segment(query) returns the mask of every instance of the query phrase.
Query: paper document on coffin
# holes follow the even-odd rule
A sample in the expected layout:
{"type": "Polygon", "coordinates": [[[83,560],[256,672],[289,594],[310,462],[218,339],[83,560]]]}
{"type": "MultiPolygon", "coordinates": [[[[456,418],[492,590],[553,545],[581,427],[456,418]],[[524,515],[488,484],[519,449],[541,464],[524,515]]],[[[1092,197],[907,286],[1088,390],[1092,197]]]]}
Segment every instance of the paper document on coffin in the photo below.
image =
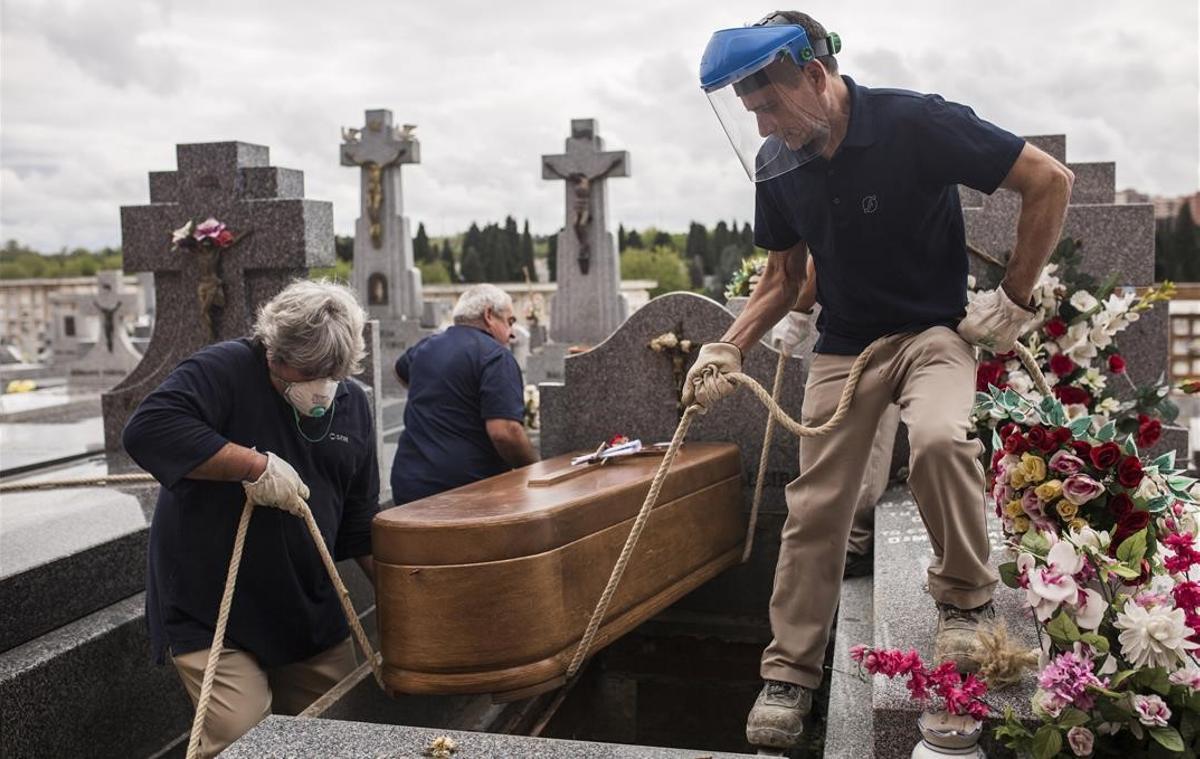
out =
{"type": "MultiPolygon", "coordinates": [[[[380,513],[373,524],[377,606],[385,687],[395,692],[419,694],[492,693],[525,696],[560,684],[661,461],[660,456],[642,455],[618,459],[567,479],[557,479],[575,454],[568,454],[380,513]],[[531,487],[530,480],[552,482],[531,487]]],[[[740,456],[736,445],[721,443],[689,443],[681,448],[596,638],[593,653],[740,560],[746,522],[740,456]]]]}

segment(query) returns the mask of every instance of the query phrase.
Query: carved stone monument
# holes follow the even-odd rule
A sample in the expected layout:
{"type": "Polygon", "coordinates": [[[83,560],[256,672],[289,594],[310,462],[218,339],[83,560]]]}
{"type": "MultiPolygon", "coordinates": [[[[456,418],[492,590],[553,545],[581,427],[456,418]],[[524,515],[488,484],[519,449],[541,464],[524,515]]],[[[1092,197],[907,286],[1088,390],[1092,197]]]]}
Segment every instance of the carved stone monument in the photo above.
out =
{"type": "Polygon", "coordinates": [[[292,278],[307,276],[308,267],[328,265],[333,261],[332,204],[304,199],[303,172],[269,166],[268,147],[236,142],[177,145],[177,171],[150,173],[150,205],[121,207],[123,260],[126,270],[154,272],[157,319],[151,341],[142,361],[122,383],[102,397],[106,450],[119,451],[121,431],[134,408],[182,359],[211,342],[236,338],[249,333],[257,308],[283,289],[292,278]],[[210,218],[223,222],[237,241],[220,249],[173,250],[172,233],[190,221],[199,224],[210,218]]]}
{"type": "Polygon", "coordinates": [[[557,289],[552,306],[551,339],[565,343],[599,343],[616,329],[628,315],[628,305],[620,292],[619,262],[613,238],[607,227],[607,178],[629,176],[629,154],[625,151],[604,152],[595,119],[573,119],[564,154],[542,156],[542,178],[564,180],[565,224],[557,239],[557,289]]]}
{"type": "Polygon", "coordinates": [[[419,142],[413,134],[414,125],[394,126],[390,110],[367,110],[364,128],[342,129],[341,165],[360,167],[361,183],[361,215],[356,223],[353,269],[353,285],[372,318],[380,319],[384,336],[389,331],[387,322],[402,319],[420,320],[422,313],[421,275],[415,264],[408,219],[404,217],[400,166],[404,164],[420,162],[419,142]]]}
{"type": "Polygon", "coordinates": [[[121,270],[105,270],[97,274],[97,293],[79,298],[81,315],[95,314],[99,317],[100,331],[97,341],[85,355],[68,368],[68,385],[71,390],[102,390],[114,386],[127,376],[140,362],[142,356],[132,345],[125,327],[126,322],[136,320],[139,295],[134,291],[123,291],[121,270]]]}

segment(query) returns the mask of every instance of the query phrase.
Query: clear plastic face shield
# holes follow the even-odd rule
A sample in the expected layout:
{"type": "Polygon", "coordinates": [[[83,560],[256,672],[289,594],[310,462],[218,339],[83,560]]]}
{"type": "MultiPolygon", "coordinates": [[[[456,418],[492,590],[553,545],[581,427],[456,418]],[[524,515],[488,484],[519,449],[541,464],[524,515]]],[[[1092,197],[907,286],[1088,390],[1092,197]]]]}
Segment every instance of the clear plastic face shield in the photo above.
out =
{"type": "Polygon", "coordinates": [[[822,153],[829,141],[831,129],[826,92],[827,75],[818,63],[812,72],[804,69],[820,55],[831,54],[840,46],[834,34],[813,48],[803,28],[794,24],[723,30],[715,33],[704,54],[701,64],[701,85],[748,175],[755,182],[766,181],[799,167],[822,153]]]}

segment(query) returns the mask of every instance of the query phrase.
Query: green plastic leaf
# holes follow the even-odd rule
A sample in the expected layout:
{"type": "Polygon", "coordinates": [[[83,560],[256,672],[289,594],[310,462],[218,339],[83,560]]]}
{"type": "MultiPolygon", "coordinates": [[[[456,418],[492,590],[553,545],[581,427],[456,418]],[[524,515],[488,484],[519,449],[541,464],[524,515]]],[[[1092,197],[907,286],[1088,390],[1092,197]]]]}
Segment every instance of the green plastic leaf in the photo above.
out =
{"type": "Polygon", "coordinates": [[[1058,754],[1062,747],[1062,738],[1058,728],[1051,725],[1043,725],[1036,733],[1033,740],[1033,748],[1035,759],[1052,759],[1058,754]]]}
{"type": "Polygon", "coordinates": [[[1116,565],[1109,568],[1109,571],[1124,579],[1135,579],[1141,575],[1140,569],[1134,569],[1126,565],[1116,565]]]}
{"type": "Polygon", "coordinates": [[[1047,539],[1042,535],[1036,531],[1030,530],[1023,535],[1021,542],[1021,547],[1027,552],[1043,557],[1048,553],[1050,545],[1047,539]]]}
{"type": "Polygon", "coordinates": [[[1139,565],[1145,554],[1147,546],[1147,527],[1132,535],[1121,543],[1117,550],[1117,558],[1121,561],[1129,565],[1139,565]]]}
{"type": "Polygon", "coordinates": [[[1116,426],[1114,422],[1110,421],[1099,430],[1095,436],[1098,441],[1103,442],[1112,441],[1116,435],[1116,426]]]}
{"type": "Polygon", "coordinates": [[[1132,436],[1127,436],[1121,444],[1123,452],[1127,455],[1138,456],[1138,450],[1135,442],[1132,436]]]}
{"type": "Polygon", "coordinates": [[[1173,449],[1154,459],[1150,464],[1156,467],[1161,471],[1167,471],[1175,468],[1175,463],[1176,451],[1173,449]]]}
{"type": "Polygon", "coordinates": [[[1016,589],[1020,587],[1018,579],[1019,573],[1016,562],[1007,562],[999,565],[998,570],[1001,580],[1006,586],[1016,589]]]}
{"type": "Polygon", "coordinates": [[[1091,416],[1083,416],[1072,421],[1067,425],[1072,434],[1076,438],[1082,438],[1091,428],[1093,420],[1091,416]]]}
{"type": "Polygon", "coordinates": [[[1184,751],[1184,745],[1182,737],[1176,729],[1168,726],[1169,727],[1153,727],[1148,730],[1153,739],[1169,751],[1180,752],[1184,751]]]}
{"type": "Polygon", "coordinates": [[[1073,642],[1077,641],[1081,639],[1081,634],[1075,622],[1067,615],[1065,611],[1061,611],[1058,615],[1049,622],[1046,627],[1047,632],[1054,638],[1062,641],[1073,642]]]}
{"type": "Polygon", "coordinates": [[[1166,478],[1167,483],[1174,491],[1185,494],[1190,487],[1198,481],[1194,478],[1189,477],[1182,475],[1172,475],[1166,478]]]}
{"type": "Polygon", "coordinates": [[[1162,511],[1174,500],[1168,496],[1161,496],[1152,499],[1146,503],[1145,507],[1147,511],[1153,514],[1156,514],[1162,511]]]}
{"type": "Polygon", "coordinates": [[[1110,649],[1110,644],[1107,638],[1094,632],[1082,633],[1080,640],[1089,645],[1094,649],[1102,653],[1108,653],[1110,649]]]}
{"type": "Polygon", "coordinates": [[[1088,714],[1078,709],[1071,707],[1066,707],[1060,716],[1058,723],[1062,728],[1068,728],[1086,724],[1089,719],[1088,714]]]}
{"type": "Polygon", "coordinates": [[[1002,443],[1000,439],[999,434],[997,429],[993,428],[992,433],[992,451],[1000,451],[1003,447],[1002,443]]]}
{"type": "Polygon", "coordinates": [[[1021,399],[1019,395],[1013,390],[1010,388],[1003,391],[1001,395],[1001,401],[1006,407],[1013,408],[1020,406],[1021,399]]]}

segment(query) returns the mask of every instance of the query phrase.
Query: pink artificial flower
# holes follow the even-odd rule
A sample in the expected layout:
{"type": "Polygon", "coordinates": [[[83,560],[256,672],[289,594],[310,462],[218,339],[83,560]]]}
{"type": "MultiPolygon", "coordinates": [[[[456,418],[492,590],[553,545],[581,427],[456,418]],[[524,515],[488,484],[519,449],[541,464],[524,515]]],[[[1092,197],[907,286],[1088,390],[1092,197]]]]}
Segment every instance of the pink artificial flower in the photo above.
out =
{"type": "Polygon", "coordinates": [[[1094,747],[1094,737],[1091,731],[1084,727],[1080,726],[1075,726],[1070,729],[1067,734],[1067,742],[1075,756],[1080,757],[1085,757],[1092,754],[1094,747]]]}
{"type": "Polygon", "coordinates": [[[1148,695],[1134,694],[1133,699],[1133,706],[1140,722],[1145,725],[1152,727],[1166,727],[1171,716],[1171,711],[1165,702],[1157,695],[1148,695]]]}
{"type": "Polygon", "coordinates": [[[1098,679],[1093,672],[1093,662],[1090,656],[1068,651],[1053,659],[1038,675],[1038,685],[1048,693],[1056,706],[1070,705],[1084,711],[1090,710],[1095,704],[1095,695],[1088,690],[1089,686],[1108,687],[1108,678],[1098,679]]]}
{"type": "Polygon", "coordinates": [[[1105,491],[1103,485],[1086,474],[1075,474],[1068,477],[1063,484],[1063,496],[1070,502],[1077,506],[1081,506],[1094,499],[1105,491]]]}
{"type": "Polygon", "coordinates": [[[1026,514],[1034,518],[1043,517],[1045,503],[1035,494],[1035,489],[1031,487],[1025,490],[1021,498],[1021,505],[1026,514]]]}
{"type": "Polygon", "coordinates": [[[196,240],[202,241],[207,238],[213,238],[214,240],[226,229],[226,225],[211,217],[210,217],[195,228],[193,235],[196,240]]]}
{"type": "Polygon", "coordinates": [[[1175,685],[1182,685],[1194,691],[1200,689],[1200,669],[1193,667],[1188,667],[1176,671],[1170,674],[1169,681],[1175,685]]]}
{"type": "Polygon", "coordinates": [[[1164,558],[1164,565],[1169,572],[1176,574],[1187,573],[1190,568],[1200,562],[1200,551],[1196,551],[1194,536],[1188,533],[1178,532],[1166,536],[1161,542],[1173,551],[1173,555],[1164,558]]]}
{"type": "Polygon", "coordinates": [[[1079,473],[1084,468],[1084,461],[1077,456],[1066,451],[1058,451],[1051,456],[1048,465],[1050,470],[1062,474],[1071,475],[1079,473]]]}
{"type": "Polygon", "coordinates": [[[849,654],[851,659],[856,662],[861,663],[866,653],[870,650],[869,647],[863,644],[858,644],[849,648],[849,654]]]}

